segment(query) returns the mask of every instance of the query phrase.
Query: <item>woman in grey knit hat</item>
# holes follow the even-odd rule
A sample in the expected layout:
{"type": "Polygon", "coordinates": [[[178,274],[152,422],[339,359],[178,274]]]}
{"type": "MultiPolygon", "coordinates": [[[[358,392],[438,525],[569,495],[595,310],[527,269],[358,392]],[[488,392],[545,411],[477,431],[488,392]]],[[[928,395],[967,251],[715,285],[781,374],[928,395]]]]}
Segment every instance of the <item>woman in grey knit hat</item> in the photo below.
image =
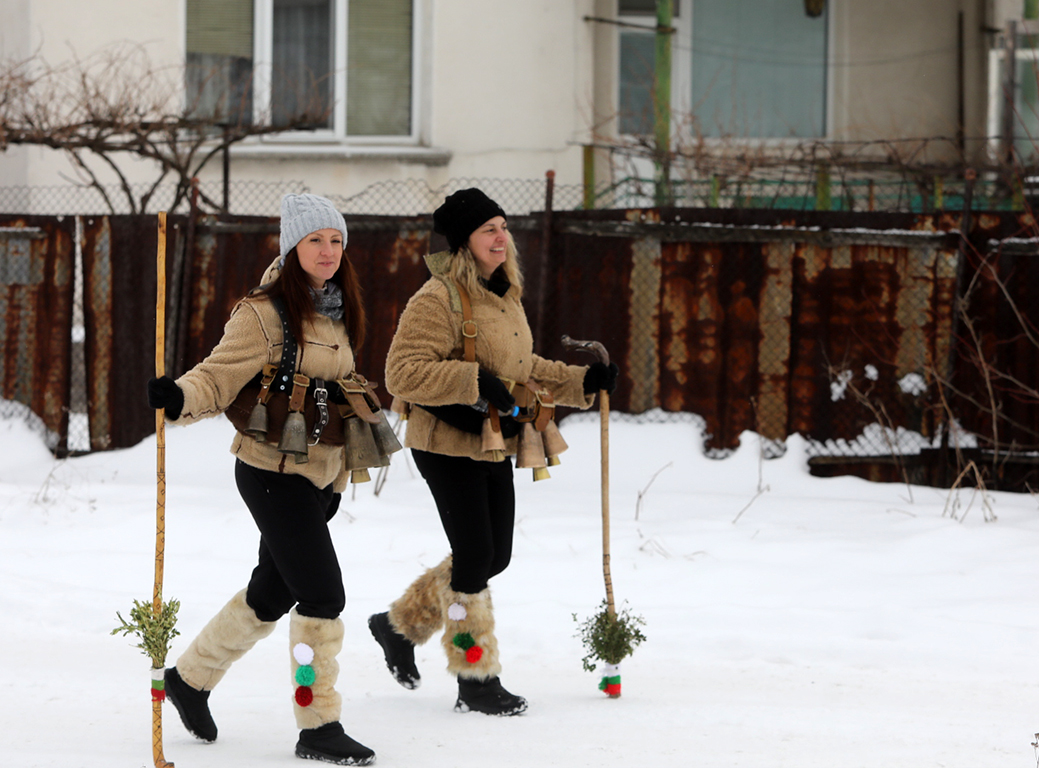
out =
{"type": "Polygon", "coordinates": [[[352,469],[347,469],[346,412],[336,404],[337,382],[364,382],[354,371],[354,350],[364,341],[365,317],[357,275],[345,254],[347,231],[344,219],[327,198],[308,194],[283,197],[279,257],[267,268],[262,286],[236,304],[219,343],[207,358],[175,381],[165,376],[148,383],[149,405],[165,409],[166,420],[182,425],[227,411],[239,429],[232,444],[237,486],[260,532],[259,560],[248,583],[199,633],[164,676],[166,693],[188,730],[201,741],[214,742],[218,731],[207,703],[210,693],[233,662],[271,632],[282,615],[290,614],[290,644],[294,710],[300,733],[295,755],[345,765],[368,765],[375,752],[347,736],[340,722],[341,698],[335,688],[339,667],[336,657],[342,645],[345,588],[327,521],[335,514],[352,469]],[[244,427],[232,415],[244,408],[251,418],[244,427]],[[300,415],[311,411],[316,415],[291,422],[300,403],[300,415]],[[306,432],[293,445],[294,423],[306,432]]]}

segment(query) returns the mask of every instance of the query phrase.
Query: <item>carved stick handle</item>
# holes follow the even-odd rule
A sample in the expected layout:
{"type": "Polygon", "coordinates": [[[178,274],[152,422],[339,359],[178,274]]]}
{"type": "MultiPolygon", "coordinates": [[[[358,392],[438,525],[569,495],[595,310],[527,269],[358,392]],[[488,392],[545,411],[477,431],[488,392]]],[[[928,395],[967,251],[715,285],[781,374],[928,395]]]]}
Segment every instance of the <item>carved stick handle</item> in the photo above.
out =
{"type": "Polygon", "coordinates": [[[580,351],[585,352],[594,356],[601,362],[608,365],[610,361],[608,353],[603,344],[597,341],[587,340],[582,341],[573,339],[565,334],[561,337],[561,341],[566,351],[580,351]]]}

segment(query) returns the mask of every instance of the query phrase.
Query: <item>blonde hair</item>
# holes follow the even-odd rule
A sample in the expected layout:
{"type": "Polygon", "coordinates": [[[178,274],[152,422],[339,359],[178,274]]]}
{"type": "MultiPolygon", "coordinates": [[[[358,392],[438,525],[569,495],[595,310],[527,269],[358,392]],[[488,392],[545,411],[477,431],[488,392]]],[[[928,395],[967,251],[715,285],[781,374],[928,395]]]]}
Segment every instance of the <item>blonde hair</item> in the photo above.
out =
{"type": "MultiPolygon", "coordinates": [[[[468,292],[470,296],[481,296],[485,290],[479,279],[480,274],[474,257],[467,244],[452,255],[448,268],[448,272],[451,278],[463,286],[468,292]]],[[[511,233],[507,231],[506,257],[505,261],[498,269],[503,270],[510,284],[516,288],[519,296],[522,296],[523,280],[517,249],[511,233]]]]}

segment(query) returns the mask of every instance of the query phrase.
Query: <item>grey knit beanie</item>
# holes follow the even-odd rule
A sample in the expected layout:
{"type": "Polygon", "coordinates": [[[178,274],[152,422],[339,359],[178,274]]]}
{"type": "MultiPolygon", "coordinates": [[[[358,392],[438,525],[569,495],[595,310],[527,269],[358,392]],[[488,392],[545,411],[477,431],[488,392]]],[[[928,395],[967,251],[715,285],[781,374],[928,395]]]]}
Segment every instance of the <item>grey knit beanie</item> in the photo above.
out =
{"type": "Polygon", "coordinates": [[[285,194],[281,202],[280,247],[281,265],[288,252],[310,233],[326,228],[337,229],[342,233],[344,249],[347,242],[347,230],[344,217],[336,209],[332,202],[324,197],[311,194],[285,194]]]}

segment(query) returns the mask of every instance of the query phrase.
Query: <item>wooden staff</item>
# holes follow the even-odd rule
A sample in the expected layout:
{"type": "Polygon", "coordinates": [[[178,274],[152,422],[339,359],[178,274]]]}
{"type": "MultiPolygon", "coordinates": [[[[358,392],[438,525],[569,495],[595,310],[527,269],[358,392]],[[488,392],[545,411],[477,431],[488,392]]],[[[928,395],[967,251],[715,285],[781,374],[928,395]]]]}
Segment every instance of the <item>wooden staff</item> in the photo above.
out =
{"type": "MultiPolygon", "coordinates": [[[[161,615],[163,607],[162,593],[165,535],[165,500],[166,490],[165,467],[165,433],[164,428],[165,408],[157,408],[155,412],[157,451],[157,489],[155,563],[153,597],[153,615],[157,620],[161,615]]],[[[166,254],[166,212],[158,212],[156,317],[155,374],[157,378],[165,375],[165,354],[166,254]]],[[[162,700],[153,696],[152,707],[152,732],[154,764],[156,768],[173,768],[173,763],[167,762],[163,756],[162,733],[162,700]]]]}
{"type": "MultiPolygon", "coordinates": [[[[603,571],[607,602],[607,613],[612,618],[616,618],[616,613],[610,565],[609,475],[609,392],[600,389],[599,398],[601,449],[601,492],[603,571]]],[[[577,341],[564,334],[560,340],[567,351],[577,350],[589,353],[596,357],[598,361],[608,366],[610,362],[608,352],[599,341],[577,341]]]]}

